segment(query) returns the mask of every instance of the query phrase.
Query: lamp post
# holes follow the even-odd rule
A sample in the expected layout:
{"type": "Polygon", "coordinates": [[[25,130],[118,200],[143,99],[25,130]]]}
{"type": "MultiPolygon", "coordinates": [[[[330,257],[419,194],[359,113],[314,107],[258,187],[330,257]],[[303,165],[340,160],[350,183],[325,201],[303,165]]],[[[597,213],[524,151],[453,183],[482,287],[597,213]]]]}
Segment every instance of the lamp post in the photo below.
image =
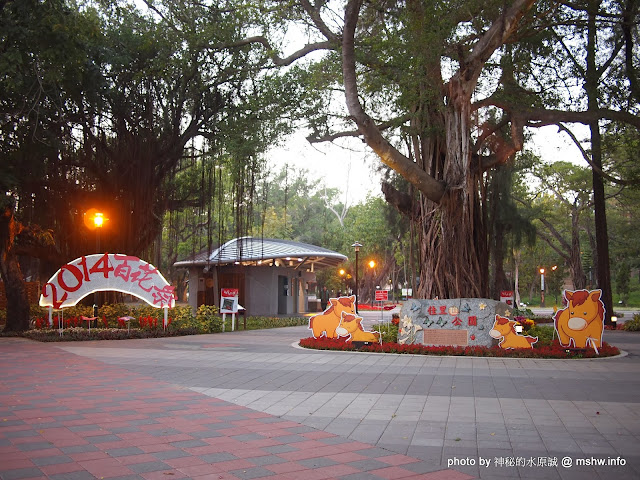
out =
{"type": "Polygon", "coordinates": [[[86,227],[90,230],[96,230],[96,253],[100,253],[100,231],[104,226],[109,219],[108,219],[103,212],[101,212],[94,208],[92,208],[84,213],[84,223],[86,227]]]}
{"type": "MultiPolygon", "coordinates": [[[[101,212],[94,208],[90,208],[87,212],[84,213],[84,224],[88,229],[96,231],[96,253],[100,253],[100,232],[106,221],[108,221],[103,212],[101,212]]],[[[94,316],[97,316],[98,301],[99,299],[98,292],[94,292],[94,316]]]]}
{"type": "Polygon", "coordinates": [[[96,253],[100,253],[100,232],[104,224],[105,219],[104,214],[100,212],[96,212],[93,218],[94,225],[96,230],[96,253]]]}
{"type": "Polygon", "coordinates": [[[377,263],[373,260],[368,261],[368,265],[371,270],[372,291],[372,307],[373,307],[375,299],[374,278],[374,269],[377,263]]]}
{"type": "Polygon", "coordinates": [[[545,307],[545,287],[544,278],[545,268],[543,267],[539,269],[539,270],[541,277],[541,307],[545,307]]]}
{"type": "MultiPolygon", "coordinates": [[[[106,219],[102,212],[95,212],[93,218],[93,222],[95,227],[96,233],[96,253],[100,253],[101,248],[100,243],[101,237],[100,239],[101,230],[103,226],[106,219]]],[[[93,316],[96,317],[98,316],[99,300],[99,295],[97,291],[94,294],[94,309],[93,316]]]]}
{"type": "Polygon", "coordinates": [[[358,257],[359,251],[360,249],[363,245],[356,241],[352,246],[354,248],[355,252],[355,309],[356,315],[358,312],[358,257]]]}
{"type": "MultiPolygon", "coordinates": [[[[545,307],[545,278],[544,276],[546,271],[545,267],[539,267],[539,272],[541,276],[541,307],[545,307]]],[[[548,275],[552,272],[554,272],[558,269],[558,265],[553,265],[548,275]]],[[[557,295],[556,297],[556,303],[557,301],[557,295]]]]}

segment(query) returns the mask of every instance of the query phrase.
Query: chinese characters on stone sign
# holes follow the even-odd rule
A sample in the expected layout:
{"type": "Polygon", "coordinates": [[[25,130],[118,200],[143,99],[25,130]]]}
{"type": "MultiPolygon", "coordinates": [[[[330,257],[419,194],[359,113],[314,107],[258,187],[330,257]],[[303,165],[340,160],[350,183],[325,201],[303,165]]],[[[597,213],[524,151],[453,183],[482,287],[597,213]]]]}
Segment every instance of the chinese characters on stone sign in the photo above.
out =
{"type": "Polygon", "coordinates": [[[402,340],[408,343],[422,343],[428,345],[491,346],[496,343],[489,333],[495,320],[496,313],[507,317],[511,314],[507,305],[494,300],[477,298],[459,298],[455,299],[427,299],[423,300],[413,299],[406,301],[403,306],[400,316],[410,319],[411,324],[422,327],[414,335],[402,336],[402,340]]]}

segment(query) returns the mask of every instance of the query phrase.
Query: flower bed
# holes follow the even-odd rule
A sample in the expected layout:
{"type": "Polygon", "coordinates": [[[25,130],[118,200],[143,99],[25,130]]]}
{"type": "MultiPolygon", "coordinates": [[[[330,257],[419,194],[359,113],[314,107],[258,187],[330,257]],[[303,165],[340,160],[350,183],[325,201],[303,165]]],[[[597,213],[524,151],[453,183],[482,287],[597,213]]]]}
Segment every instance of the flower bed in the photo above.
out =
{"type": "Polygon", "coordinates": [[[529,349],[517,349],[507,350],[496,347],[470,346],[466,347],[452,346],[426,346],[421,344],[405,345],[394,343],[389,343],[365,345],[359,348],[343,339],[331,339],[323,338],[317,339],[310,337],[300,340],[299,345],[305,348],[342,351],[356,351],[378,353],[416,354],[423,355],[469,356],[482,357],[545,358],[595,358],[612,356],[620,354],[619,349],[604,342],[602,348],[599,349],[600,355],[596,355],[592,349],[571,349],[561,346],[556,340],[553,344],[529,349]]]}
{"type": "Polygon", "coordinates": [[[358,306],[358,310],[369,311],[378,311],[382,310],[389,311],[394,309],[399,305],[393,304],[387,304],[382,306],[378,305],[364,304],[359,303],[358,306]]]}
{"type": "Polygon", "coordinates": [[[80,341],[103,340],[117,340],[166,337],[194,335],[201,333],[194,327],[176,328],[169,328],[165,331],[162,327],[156,328],[131,328],[131,330],[115,328],[93,328],[90,330],[80,327],[71,327],[63,330],[62,336],[58,329],[33,329],[22,333],[20,336],[42,342],[57,342],[80,341]]]}

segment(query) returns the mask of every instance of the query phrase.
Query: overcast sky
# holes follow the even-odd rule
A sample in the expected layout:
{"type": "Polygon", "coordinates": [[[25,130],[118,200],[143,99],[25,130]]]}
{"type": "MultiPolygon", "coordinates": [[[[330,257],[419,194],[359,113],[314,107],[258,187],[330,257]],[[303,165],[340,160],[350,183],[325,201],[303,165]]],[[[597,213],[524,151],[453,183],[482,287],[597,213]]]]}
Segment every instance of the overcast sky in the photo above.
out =
{"type": "MultiPolygon", "coordinates": [[[[322,177],[327,187],[338,188],[342,194],[347,193],[351,205],[364,201],[368,194],[374,196],[382,196],[380,189],[380,176],[373,171],[380,164],[378,159],[366,145],[357,139],[342,140],[350,148],[342,148],[328,143],[310,145],[302,132],[292,136],[282,147],[274,148],[268,153],[267,157],[274,170],[279,171],[286,163],[292,168],[307,168],[311,175],[322,177]]],[[[587,166],[579,151],[566,134],[558,132],[558,128],[553,125],[536,129],[534,141],[525,146],[538,154],[544,160],[551,163],[560,160],[572,162],[583,166],[587,166]]],[[[576,126],[573,131],[579,139],[583,139],[589,131],[583,126],[576,126]]]]}

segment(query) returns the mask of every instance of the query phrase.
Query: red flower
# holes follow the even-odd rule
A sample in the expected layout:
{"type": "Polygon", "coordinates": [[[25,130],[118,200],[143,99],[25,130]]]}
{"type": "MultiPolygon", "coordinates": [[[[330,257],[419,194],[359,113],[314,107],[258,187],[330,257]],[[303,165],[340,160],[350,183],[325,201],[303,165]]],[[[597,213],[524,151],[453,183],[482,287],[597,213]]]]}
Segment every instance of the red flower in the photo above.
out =
{"type": "MultiPolygon", "coordinates": [[[[365,345],[359,349],[360,351],[371,352],[402,353],[459,356],[500,357],[539,358],[594,358],[598,356],[593,349],[571,349],[561,346],[557,340],[550,346],[536,346],[532,349],[514,349],[510,350],[502,349],[497,346],[490,347],[478,346],[428,346],[420,344],[414,344],[404,345],[395,343],[373,344],[365,345]]],[[[325,350],[335,350],[348,351],[357,350],[356,346],[341,339],[328,339],[324,337],[317,339],[311,337],[300,340],[299,345],[303,347],[325,350]]],[[[601,357],[619,354],[619,350],[603,342],[602,346],[599,350],[601,357]]]]}

